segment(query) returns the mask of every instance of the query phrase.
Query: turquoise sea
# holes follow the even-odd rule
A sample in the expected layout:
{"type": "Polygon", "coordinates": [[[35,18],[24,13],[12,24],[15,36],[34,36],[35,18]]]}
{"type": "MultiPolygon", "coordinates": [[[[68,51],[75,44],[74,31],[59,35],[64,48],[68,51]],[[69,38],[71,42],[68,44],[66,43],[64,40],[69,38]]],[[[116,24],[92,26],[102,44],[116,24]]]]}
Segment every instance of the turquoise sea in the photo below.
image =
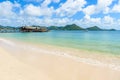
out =
{"type": "Polygon", "coordinates": [[[81,31],[49,31],[51,32],[35,33],[0,33],[0,37],[4,38],[8,38],[22,41],[27,42],[33,42],[31,43],[42,44],[40,43],[46,44],[58,46],[70,48],[73,48],[83,50],[99,52],[103,53],[116,55],[120,55],[120,31],[87,31],[89,32],[81,31]]]}

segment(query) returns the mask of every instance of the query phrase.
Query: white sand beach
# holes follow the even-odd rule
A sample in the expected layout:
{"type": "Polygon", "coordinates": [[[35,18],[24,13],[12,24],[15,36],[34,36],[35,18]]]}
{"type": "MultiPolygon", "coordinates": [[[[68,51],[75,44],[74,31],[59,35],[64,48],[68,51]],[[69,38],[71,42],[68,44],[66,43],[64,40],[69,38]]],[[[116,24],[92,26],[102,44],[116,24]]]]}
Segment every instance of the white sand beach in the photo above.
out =
{"type": "Polygon", "coordinates": [[[59,51],[60,52],[53,51],[56,49],[52,49],[46,46],[46,48],[42,47],[33,47],[36,45],[30,45],[19,42],[12,41],[4,39],[0,39],[0,80],[120,80],[120,71],[118,67],[118,69],[107,66],[93,65],[98,63],[96,63],[91,62],[89,65],[86,58],[86,61],[82,58],[73,57],[69,54],[64,53],[59,51]]]}

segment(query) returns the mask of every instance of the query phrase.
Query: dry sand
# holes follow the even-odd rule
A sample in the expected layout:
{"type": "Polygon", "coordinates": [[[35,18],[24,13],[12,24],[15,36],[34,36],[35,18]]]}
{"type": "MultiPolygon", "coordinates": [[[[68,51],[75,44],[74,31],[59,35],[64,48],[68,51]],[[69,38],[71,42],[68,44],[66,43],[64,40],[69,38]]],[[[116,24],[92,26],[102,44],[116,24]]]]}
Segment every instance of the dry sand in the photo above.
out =
{"type": "Polygon", "coordinates": [[[33,67],[28,65],[23,62],[19,61],[19,60],[12,56],[1,48],[0,49],[0,80],[53,80],[49,78],[48,77],[48,76],[42,72],[41,72],[39,68],[39,70],[33,67]]]}
{"type": "MultiPolygon", "coordinates": [[[[55,55],[53,54],[44,54],[45,51],[41,51],[41,52],[33,50],[28,48],[30,50],[26,50],[28,46],[25,48],[16,47],[13,43],[13,46],[12,44],[10,45],[9,42],[6,44],[1,39],[0,50],[0,80],[120,80],[120,71],[116,70],[112,70],[112,69],[106,67],[96,66],[84,63],[85,62],[79,62],[67,57],[55,55]],[[14,46],[14,50],[13,48],[14,46]]],[[[17,43],[16,43],[14,44],[21,45],[17,43]]],[[[49,52],[48,49],[47,52],[49,52]]]]}

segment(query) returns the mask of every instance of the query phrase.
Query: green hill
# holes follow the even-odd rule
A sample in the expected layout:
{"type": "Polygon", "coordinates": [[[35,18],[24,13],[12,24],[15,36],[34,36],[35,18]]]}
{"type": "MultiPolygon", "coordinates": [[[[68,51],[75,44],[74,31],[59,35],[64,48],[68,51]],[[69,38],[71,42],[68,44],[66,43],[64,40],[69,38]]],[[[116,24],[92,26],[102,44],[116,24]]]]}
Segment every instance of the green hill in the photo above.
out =
{"type": "Polygon", "coordinates": [[[67,25],[62,29],[67,30],[85,30],[85,29],[80,27],[75,24],[70,24],[72,25],[67,25]]]}
{"type": "Polygon", "coordinates": [[[100,27],[94,26],[93,27],[85,28],[89,31],[102,31],[103,29],[98,28],[100,27]]]}
{"type": "Polygon", "coordinates": [[[80,27],[75,24],[70,24],[72,25],[67,25],[63,27],[51,26],[47,28],[50,30],[85,30],[85,29],[80,27]]]}
{"type": "Polygon", "coordinates": [[[58,30],[60,29],[56,26],[51,26],[47,28],[50,30],[58,30]]]}

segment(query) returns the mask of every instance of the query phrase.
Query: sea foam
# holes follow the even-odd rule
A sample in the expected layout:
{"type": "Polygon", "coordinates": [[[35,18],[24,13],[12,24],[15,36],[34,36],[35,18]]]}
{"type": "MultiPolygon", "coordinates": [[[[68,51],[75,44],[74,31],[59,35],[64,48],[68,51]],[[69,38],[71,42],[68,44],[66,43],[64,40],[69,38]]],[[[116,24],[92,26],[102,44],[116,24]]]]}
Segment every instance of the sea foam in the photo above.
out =
{"type": "Polygon", "coordinates": [[[56,50],[52,51],[51,49],[51,51],[41,48],[34,46],[21,44],[16,43],[18,44],[17,46],[15,42],[8,40],[0,38],[0,42],[6,45],[13,47],[13,50],[15,48],[28,50],[35,51],[42,54],[46,54],[59,56],[67,58],[69,58],[75,61],[84,63],[96,66],[105,67],[111,68],[111,69],[115,70],[120,71],[120,65],[111,64],[102,62],[91,58],[83,58],[76,56],[70,55],[69,53],[61,51],[56,50]]]}

